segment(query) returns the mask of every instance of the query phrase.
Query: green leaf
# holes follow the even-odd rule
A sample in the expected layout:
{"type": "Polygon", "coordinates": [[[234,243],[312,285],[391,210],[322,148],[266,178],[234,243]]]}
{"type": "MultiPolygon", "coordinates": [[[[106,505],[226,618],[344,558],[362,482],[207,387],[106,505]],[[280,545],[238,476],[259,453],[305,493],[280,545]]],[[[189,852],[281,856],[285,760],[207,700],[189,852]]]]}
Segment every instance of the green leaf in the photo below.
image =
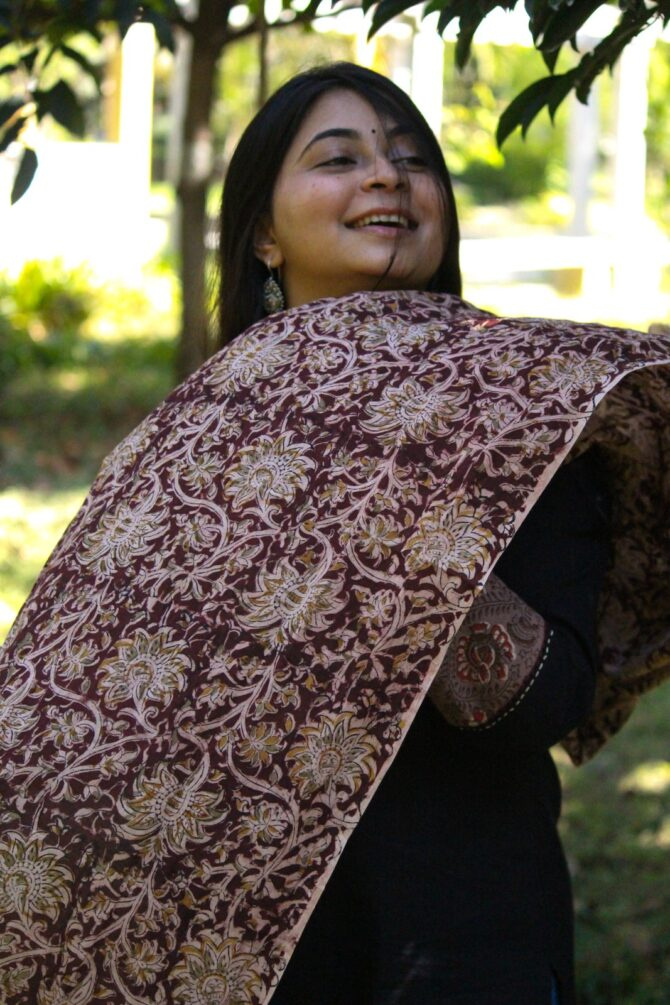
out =
{"type": "Polygon", "coordinates": [[[6,64],[0,68],[0,76],[14,72],[18,69],[18,64],[6,64]]]}
{"type": "Polygon", "coordinates": [[[25,193],[29,188],[35,174],[38,164],[37,157],[34,151],[30,148],[25,148],[14,181],[11,194],[11,205],[15,204],[25,193]]]}
{"type": "Polygon", "coordinates": [[[27,73],[32,74],[35,62],[39,54],[39,48],[36,46],[21,56],[21,61],[27,73]]]}
{"type": "Polygon", "coordinates": [[[85,123],[83,110],[77,98],[71,88],[64,80],[60,80],[51,88],[47,91],[36,91],[33,96],[37,107],[37,114],[40,119],[48,113],[61,125],[77,136],[82,137],[85,131],[85,123]]]}
{"type": "Polygon", "coordinates": [[[4,133],[0,139],[0,153],[4,152],[9,146],[13,142],[17,139],[25,123],[25,116],[19,116],[4,132],[4,133]]]}
{"type": "MultiPolygon", "coordinates": [[[[369,37],[375,34],[384,24],[413,7],[417,5],[420,0],[382,0],[377,5],[373,15],[371,26],[369,33],[369,37]]],[[[374,4],[374,0],[366,5],[364,9],[370,9],[374,4]]]]}
{"type": "Polygon", "coordinates": [[[175,41],[172,29],[170,23],[163,15],[151,10],[144,8],[141,17],[141,21],[149,23],[153,25],[155,30],[157,39],[161,48],[165,48],[173,52],[175,48],[175,41]]]}
{"type": "Polygon", "coordinates": [[[0,128],[6,123],[24,106],[25,102],[22,98],[12,97],[0,102],[0,128]]]}
{"type": "Polygon", "coordinates": [[[547,24],[554,14],[554,7],[546,0],[525,0],[525,8],[529,18],[529,29],[532,35],[535,44],[546,29],[547,24]]]}
{"type": "Polygon", "coordinates": [[[90,62],[87,57],[78,51],[65,44],[61,44],[60,51],[63,55],[74,62],[84,70],[94,81],[99,89],[100,85],[100,71],[98,67],[90,62]]]}
{"type": "Polygon", "coordinates": [[[575,0],[568,8],[554,11],[552,17],[546,22],[539,46],[542,51],[550,52],[561,48],[565,42],[572,42],[581,27],[595,11],[603,5],[603,0],[575,0]]]}
{"type": "Polygon", "coordinates": [[[500,148],[505,140],[516,128],[520,128],[524,137],[531,123],[544,107],[553,108],[553,114],[560,103],[572,87],[573,81],[572,73],[560,75],[553,75],[536,81],[520,93],[510,104],[501,115],[498,124],[496,135],[497,144],[500,148]]]}

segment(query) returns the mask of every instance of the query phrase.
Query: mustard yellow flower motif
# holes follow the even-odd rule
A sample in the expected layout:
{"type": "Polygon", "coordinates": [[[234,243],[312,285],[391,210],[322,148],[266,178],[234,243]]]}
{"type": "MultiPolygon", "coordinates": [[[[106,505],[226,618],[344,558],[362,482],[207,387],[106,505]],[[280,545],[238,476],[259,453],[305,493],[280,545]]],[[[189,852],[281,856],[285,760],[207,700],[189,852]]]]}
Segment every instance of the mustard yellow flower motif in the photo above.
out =
{"type": "Polygon", "coordinates": [[[24,961],[13,966],[4,968],[0,972],[0,1002],[4,1004],[11,1000],[28,1001],[28,985],[34,974],[36,967],[34,963],[24,961]]]}
{"type": "Polygon", "coordinates": [[[126,468],[132,465],[140,454],[146,450],[158,427],[154,419],[148,418],[141,423],[123,440],[119,443],[103,461],[100,470],[100,477],[104,478],[110,475],[118,475],[126,468]]]}
{"type": "Polygon", "coordinates": [[[129,944],[126,956],[123,961],[124,970],[132,981],[143,985],[154,981],[164,964],[164,956],[158,952],[158,946],[156,940],[143,939],[142,941],[129,944]]]}
{"type": "Polygon", "coordinates": [[[286,813],[281,807],[262,800],[247,813],[236,831],[243,837],[250,837],[260,843],[266,844],[281,836],[290,824],[286,813]]]}
{"type": "Polygon", "coordinates": [[[79,741],[84,738],[87,732],[93,728],[93,724],[87,720],[83,712],[73,709],[68,709],[61,711],[53,707],[48,709],[48,714],[51,721],[46,731],[47,735],[57,748],[71,748],[79,741]]]}
{"type": "Polygon", "coordinates": [[[236,462],[227,473],[225,491],[236,508],[251,500],[265,506],[274,500],[288,503],[294,499],[297,491],[307,488],[309,471],[315,467],[314,461],[308,457],[309,445],[305,443],[291,443],[292,433],[288,432],[276,437],[262,435],[250,446],[242,449],[236,462]]]}
{"type": "Polygon", "coordinates": [[[56,922],[60,909],[70,900],[70,888],[74,880],[73,872],[63,863],[64,856],[60,849],[47,845],[48,837],[46,833],[37,831],[27,836],[12,830],[0,842],[0,914],[18,913],[24,918],[30,919],[40,913],[56,922]]]}
{"type": "Polygon", "coordinates": [[[78,642],[53,652],[49,659],[49,667],[55,671],[64,681],[69,681],[83,675],[89,667],[97,663],[97,651],[90,642],[78,642]]]}
{"type": "Polygon", "coordinates": [[[506,382],[510,381],[517,377],[523,368],[525,361],[525,356],[516,349],[507,347],[497,352],[491,360],[486,365],[487,374],[495,380],[506,382]]]}
{"type": "Polygon", "coordinates": [[[357,791],[364,777],[372,779],[375,772],[375,756],[379,751],[378,741],[354,716],[351,711],[337,714],[325,713],[317,726],[306,726],[299,732],[303,739],[289,750],[287,758],[291,765],[289,770],[293,783],[298,786],[302,797],[307,797],[318,791],[329,792],[334,789],[347,789],[352,792],[357,791]]]}
{"type": "Polygon", "coordinates": [[[490,434],[496,435],[511,426],[518,421],[520,414],[520,410],[517,405],[505,400],[494,401],[490,400],[483,403],[480,412],[481,420],[484,427],[490,434]]]}
{"type": "Polygon", "coordinates": [[[73,1001],[73,990],[67,978],[56,977],[55,981],[50,981],[48,987],[44,987],[43,982],[38,990],[37,1005],[72,1005],[73,1001]]]}
{"type": "Polygon", "coordinates": [[[248,737],[241,741],[238,750],[240,757],[255,767],[268,764],[274,755],[282,749],[281,736],[277,733],[271,732],[267,723],[260,723],[254,727],[248,737]]]}
{"type": "Polygon", "coordinates": [[[170,640],[171,630],[163,627],[156,635],[150,635],[143,629],[139,629],[131,639],[123,639],[115,644],[116,655],[105,660],[99,666],[100,677],[99,687],[106,697],[107,704],[113,707],[131,699],[139,709],[148,701],[155,701],[167,705],[173,694],[185,686],[185,674],[192,666],[190,659],[184,655],[182,642],[170,640]]]}
{"type": "Polygon", "coordinates": [[[21,734],[32,727],[37,721],[37,717],[28,706],[21,704],[3,694],[0,698],[0,748],[8,750],[15,746],[20,740],[21,734]]]}
{"type": "Polygon", "coordinates": [[[391,619],[396,604],[393,593],[389,590],[378,590],[374,592],[367,591],[361,598],[360,611],[360,621],[369,626],[380,626],[391,619]]]}
{"type": "Polygon", "coordinates": [[[192,491],[205,494],[221,472],[221,459],[217,454],[207,453],[193,459],[186,460],[180,464],[178,474],[192,491]]]}
{"type": "Polygon", "coordinates": [[[79,559],[83,565],[92,567],[100,574],[111,574],[118,568],[126,566],[152,549],[154,540],[164,535],[166,522],[166,511],[159,509],[154,501],[147,499],[145,501],[133,504],[122,502],[113,510],[100,518],[98,529],[84,536],[79,559]]]}
{"type": "Polygon", "coordinates": [[[397,355],[402,355],[421,346],[428,346],[437,339],[443,338],[443,328],[437,325],[426,322],[414,325],[391,317],[381,317],[370,324],[361,326],[359,333],[362,338],[362,344],[366,349],[387,348],[397,355]]]}
{"type": "Polygon", "coordinates": [[[239,941],[233,938],[224,939],[214,934],[203,936],[199,941],[188,943],[181,948],[181,959],[172,972],[171,977],[177,982],[174,995],[175,1005],[250,1005],[260,993],[263,986],[257,963],[257,955],[243,951],[239,941]]]}
{"type": "Polygon", "coordinates": [[[257,380],[271,376],[282,366],[288,362],[286,342],[274,345],[269,341],[261,343],[245,339],[232,343],[225,354],[220,356],[213,362],[207,382],[213,386],[221,386],[226,393],[234,393],[238,388],[249,387],[257,380]]]}
{"type": "Polygon", "coordinates": [[[465,416],[466,411],[463,405],[467,398],[467,391],[450,392],[440,388],[425,387],[415,379],[408,378],[398,387],[387,386],[383,389],[381,399],[369,404],[365,410],[370,418],[362,422],[363,429],[378,435],[381,444],[391,445],[412,440],[425,443],[432,437],[443,435],[454,422],[465,416]]]}
{"type": "Polygon", "coordinates": [[[567,396],[580,392],[591,393],[608,378],[612,368],[603,360],[595,358],[584,358],[574,353],[568,353],[559,357],[550,357],[531,371],[529,378],[531,394],[537,396],[545,393],[560,392],[567,396]]]}
{"type": "Polygon", "coordinates": [[[487,566],[494,537],[483,523],[482,518],[476,507],[462,499],[455,499],[450,508],[438,503],[418,520],[417,529],[407,542],[407,568],[411,573],[432,567],[439,576],[461,575],[472,576],[478,565],[487,566]]]}
{"type": "Polygon", "coordinates": [[[363,551],[370,555],[373,559],[386,558],[391,554],[392,548],[401,542],[402,538],[396,526],[387,516],[378,515],[371,518],[360,532],[359,539],[363,551]]]}
{"type": "Polygon", "coordinates": [[[121,798],[120,803],[127,820],[121,829],[126,837],[139,842],[144,855],[149,859],[169,853],[184,853],[190,843],[205,841],[207,826],[220,820],[222,815],[216,811],[221,801],[221,794],[204,792],[201,788],[203,779],[192,775],[183,779],[176,776],[165,764],[160,763],[152,774],[143,774],[135,781],[133,796],[121,798]]]}
{"type": "Polygon", "coordinates": [[[288,559],[284,557],[272,571],[263,568],[258,575],[257,584],[259,590],[242,595],[242,602],[247,613],[239,618],[242,623],[268,641],[278,644],[284,643],[292,639],[305,641],[309,633],[326,628],[333,616],[345,605],[346,600],[341,597],[343,582],[341,576],[329,576],[318,569],[302,572],[292,566],[288,559]]]}

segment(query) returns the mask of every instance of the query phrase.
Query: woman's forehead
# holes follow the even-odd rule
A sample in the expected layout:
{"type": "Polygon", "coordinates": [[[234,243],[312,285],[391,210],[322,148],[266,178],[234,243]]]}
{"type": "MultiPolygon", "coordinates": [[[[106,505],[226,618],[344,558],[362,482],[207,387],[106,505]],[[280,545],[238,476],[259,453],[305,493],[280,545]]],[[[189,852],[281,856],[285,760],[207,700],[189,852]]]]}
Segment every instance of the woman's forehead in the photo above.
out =
{"type": "Polygon", "coordinates": [[[319,132],[323,129],[349,129],[373,135],[380,133],[386,134],[398,125],[396,118],[382,109],[374,107],[369,100],[353,91],[341,89],[333,89],[318,98],[305,117],[298,132],[298,137],[319,132]]]}

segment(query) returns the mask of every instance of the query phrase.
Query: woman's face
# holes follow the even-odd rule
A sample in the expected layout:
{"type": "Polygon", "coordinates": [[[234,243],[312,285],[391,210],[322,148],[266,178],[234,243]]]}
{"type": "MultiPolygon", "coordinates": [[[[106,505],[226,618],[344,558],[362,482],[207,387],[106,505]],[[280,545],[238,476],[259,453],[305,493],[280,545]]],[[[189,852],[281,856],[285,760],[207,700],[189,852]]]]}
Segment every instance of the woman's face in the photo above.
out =
{"type": "Polygon", "coordinates": [[[442,261],[445,239],[442,201],[438,183],[420,155],[411,133],[379,118],[378,114],[361,96],[346,90],[333,90],[319,99],[306,117],[286,155],[273,194],[271,220],[263,221],[257,228],[255,249],[259,258],[272,268],[280,268],[287,306],[292,307],[323,297],[374,289],[424,289],[442,261]]]}

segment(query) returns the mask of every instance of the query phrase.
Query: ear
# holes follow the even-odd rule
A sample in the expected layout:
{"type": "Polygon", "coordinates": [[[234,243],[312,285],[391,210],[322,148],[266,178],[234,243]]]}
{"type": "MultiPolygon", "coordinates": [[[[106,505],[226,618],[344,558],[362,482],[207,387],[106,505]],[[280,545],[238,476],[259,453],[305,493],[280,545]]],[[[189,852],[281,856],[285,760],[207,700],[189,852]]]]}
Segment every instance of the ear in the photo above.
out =
{"type": "Polygon", "coordinates": [[[254,231],[254,251],[256,255],[267,267],[277,269],[281,267],[284,261],[284,257],[273,230],[271,222],[268,218],[264,218],[256,224],[254,231]]]}

